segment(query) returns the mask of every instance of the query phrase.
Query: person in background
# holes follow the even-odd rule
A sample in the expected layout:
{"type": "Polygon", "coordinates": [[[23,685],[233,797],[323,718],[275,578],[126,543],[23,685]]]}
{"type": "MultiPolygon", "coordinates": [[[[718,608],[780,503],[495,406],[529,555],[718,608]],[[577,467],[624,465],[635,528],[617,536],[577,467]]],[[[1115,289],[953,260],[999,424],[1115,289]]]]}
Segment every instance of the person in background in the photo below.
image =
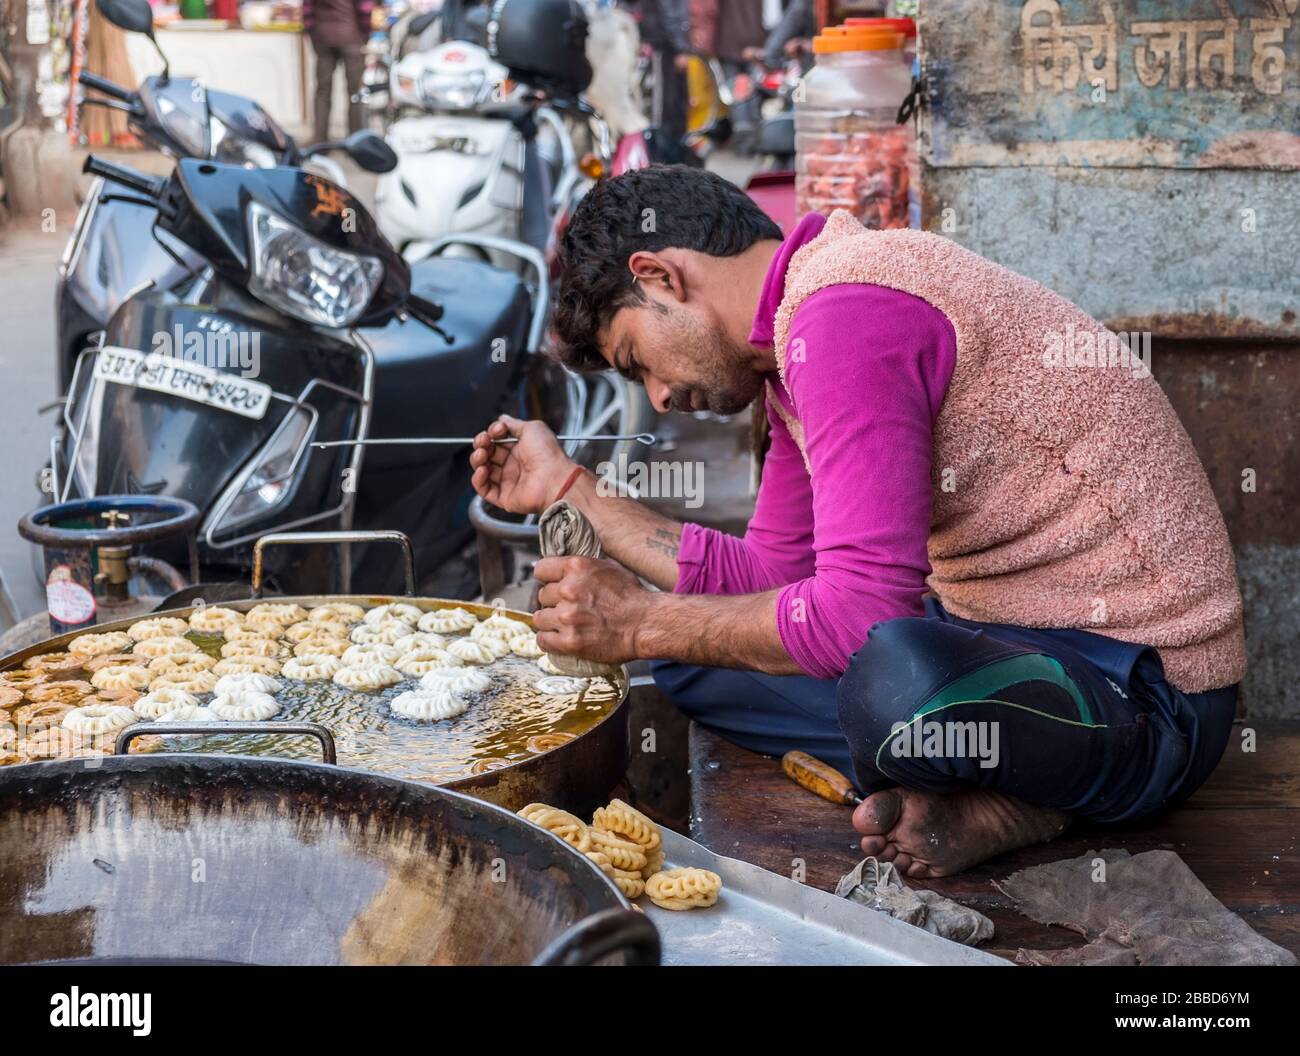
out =
{"type": "MultiPolygon", "coordinates": [[[[336,66],[342,62],[349,98],[354,97],[361,88],[364,66],[363,46],[369,37],[374,0],[303,0],[303,23],[316,55],[316,87],[314,107],[314,136],[316,143],[329,140],[331,100],[336,66]]],[[[364,108],[359,102],[351,100],[348,111],[348,130],[353,133],[364,126],[364,108]]]]}
{"type": "Polygon", "coordinates": [[[679,142],[685,135],[687,118],[688,94],[685,73],[690,56],[694,50],[689,31],[690,21],[686,0],[641,0],[637,5],[641,15],[640,31],[643,40],[651,47],[653,54],[653,76],[658,89],[651,119],[672,143],[679,142]]]}
{"type": "Polygon", "coordinates": [[[722,64],[723,69],[729,77],[745,67],[747,49],[763,46],[768,35],[763,22],[763,0],[719,0],[714,52],[722,64]]]}
{"type": "Polygon", "coordinates": [[[817,34],[812,0],[790,0],[784,9],[781,19],[769,34],[763,46],[746,49],[745,58],[750,61],[762,63],[767,69],[779,69],[784,66],[787,58],[799,57],[801,66],[805,73],[811,65],[811,38],[817,34]]]}

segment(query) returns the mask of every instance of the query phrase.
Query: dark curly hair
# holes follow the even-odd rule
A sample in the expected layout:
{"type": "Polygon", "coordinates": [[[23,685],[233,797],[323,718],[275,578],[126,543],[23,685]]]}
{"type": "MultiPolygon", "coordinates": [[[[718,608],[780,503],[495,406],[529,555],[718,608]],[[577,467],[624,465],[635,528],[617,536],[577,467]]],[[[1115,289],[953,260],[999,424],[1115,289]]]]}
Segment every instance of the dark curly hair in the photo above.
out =
{"type": "Polygon", "coordinates": [[[607,370],[610,364],[600,355],[597,334],[621,307],[647,302],[626,265],[634,251],[657,251],[675,246],[723,258],[740,254],[762,239],[782,239],[780,228],[740,189],[716,174],[698,168],[658,165],[600,180],[578,205],[562,240],[558,256],[560,277],[553,320],[559,343],[554,356],[573,371],[607,370]]]}

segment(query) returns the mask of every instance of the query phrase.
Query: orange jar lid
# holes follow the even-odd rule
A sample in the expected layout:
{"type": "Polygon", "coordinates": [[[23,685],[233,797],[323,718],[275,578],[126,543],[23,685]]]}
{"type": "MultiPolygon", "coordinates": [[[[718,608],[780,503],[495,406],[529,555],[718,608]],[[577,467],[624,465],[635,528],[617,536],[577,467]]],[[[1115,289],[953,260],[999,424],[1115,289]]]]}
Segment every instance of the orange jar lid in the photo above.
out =
{"type": "Polygon", "coordinates": [[[893,50],[902,49],[905,39],[902,33],[886,29],[847,27],[830,27],[813,40],[813,50],[816,54],[840,52],[893,50]]]}
{"type": "Polygon", "coordinates": [[[878,28],[885,28],[900,32],[906,37],[913,37],[917,35],[915,20],[909,17],[899,17],[895,18],[879,17],[872,18],[862,17],[852,17],[846,19],[843,25],[847,27],[878,28]]]}

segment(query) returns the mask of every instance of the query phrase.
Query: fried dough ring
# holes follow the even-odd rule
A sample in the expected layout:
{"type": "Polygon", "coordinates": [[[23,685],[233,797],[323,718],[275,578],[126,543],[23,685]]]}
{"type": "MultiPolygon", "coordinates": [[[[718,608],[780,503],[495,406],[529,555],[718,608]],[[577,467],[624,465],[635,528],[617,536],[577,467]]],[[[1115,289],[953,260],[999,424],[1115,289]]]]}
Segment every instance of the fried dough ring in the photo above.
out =
{"type": "Polygon", "coordinates": [[[424,613],[418,620],[417,627],[421,631],[443,634],[462,632],[470,629],[478,623],[478,618],[471,611],[458,607],[451,607],[424,613]]]}
{"type": "Polygon", "coordinates": [[[27,690],[27,699],[35,703],[54,702],[76,704],[93,693],[94,688],[90,683],[80,680],[51,681],[27,690]]]}
{"type": "Polygon", "coordinates": [[[594,812],[592,824],[595,828],[620,835],[637,844],[648,854],[663,845],[659,827],[649,818],[622,800],[615,798],[605,807],[599,808],[594,812]]]}
{"type": "Polygon", "coordinates": [[[346,623],[353,623],[363,620],[366,611],[361,606],[349,603],[339,602],[334,602],[317,606],[308,611],[307,620],[314,622],[329,622],[340,621],[346,623]]]}
{"type": "Polygon", "coordinates": [[[170,654],[155,658],[149,662],[148,669],[152,675],[188,674],[209,671],[219,662],[204,652],[192,653],[170,654]]]}
{"type": "Polygon", "coordinates": [[[72,678],[80,674],[86,669],[88,658],[64,651],[44,654],[30,657],[23,662],[23,669],[42,671],[56,678],[72,678]]]}
{"type": "Polygon", "coordinates": [[[618,835],[593,827],[590,831],[592,847],[606,854],[616,869],[639,873],[646,864],[648,855],[645,850],[637,844],[618,835]]]}
{"type": "Polygon", "coordinates": [[[538,754],[549,752],[576,739],[576,735],[562,732],[553,732],[532,736],[526,743],[526,748],[531,752],[538,754]]]}
{"type": "Polygon", "coordinates": [[[132,651],[135,656],[151,659],[166,655],[188,654],[200,652],[199,646],[189,639],[179,636],[159,636],[136,643],[132,651]]]}
{"type": "Polygon", "coordinates": [[[270,694],[248,690],[220,694],[213,698],[208,706],[219,719],[226,721],[267,721],[280,711],[281,706],[270,694]]]}
{"type": "Polygon", "coordinates": [[[325,655],[341,658],[352,646],[348,639],[323,636],[318,636],[305,639],[299,642],[293,647],[294,656],[300,656],[308,654],[325,655]]]}
{"type": "Polygon", "coordinates": [[[219,676],[212,670],[197,670],[192,672],[181,672],[160,675],[152,679],[148,688],[152,691],[164,688],[175,688],[191,694],[209,693],[213,691],[219,676]]]}
{"type": "Polygon", "coordinates": [[[52,680],[51,676],[45,672],[21,669],[12,669],[0,673],[0,683],[24,691],[31,687],[43,684],[52,680]]]}
{"type": "Polygon", "coordinates": [[[566,811],[542,803],[532,803],[516,812],[519,816],[545,829],[555,836],[565,841],[584,853],[592,849],[592,838],[589,828],[581,819],[566,811]]]}
{"type": "Polygon", "coordinates": [[[22,703],[25,698],[23,691],[13,686],[0,684],[0,710],[6,710],[22,703]]]}
{"type": "Polygon", "coordinates": [[[229,674],[250,673],[260,673],[270,675],[275,675],[280,673],[282,666],[278,659],[258,656],[240,656],[231,658],[225,658],[215,664],[212,669],[212,673],[219,677],[229,674]]]}
{"type": "Polygon", "coordinates": [[[150,672],[146,667],[137,665],[120,665],[102,668],[92,676],[91,683],[95,688],[108,690],[117,689],[145,689],[149,687],[151,678],[150,672]]]}
{"type": "Polygon", "coordinates": [[[116,705],[98,704],[74,708],[63,718],[61,726],[83,737],[99,737],[106,734],[114,734],[119,730],[140,720],[133,708],[116,705]]]}
{"type": "Polygon", "coordinates": [[[68,651],[87,657],[101,654],[126,651],[132,644],[132,640],[125,632],[105,632],[80,635],[68,643],[68,651]]]}
{"type": "Polygon", "coordinates": [[[114,653],[101,654],[85,661],[83,666],[85,672],[91,675],[105,667],[140,663],[140,657],[130,652],[114,653]]]}
{"type": "Polygon", "coordinates": [[[365,691],[377,691],[402,680],[402,674],[390,665],[374,664],[363,667],[342,667],[333,676],[333,682],[347,688],[365,691]]]}
{"type": "Polygon", "coordinates": [[[497,658],[485,641],[462,638],[451,642],[447,648],[447,653],[458,660],[469,664],[484,665],[490,663],[497,658]]]}
{"type": "Polygon", "coordinates": [[[196,706],[198,702],[196,697],[189,693],[172,687],[161,687],[140,698],[133,704],[136,714],[147,719],[160,719],[165,715],[182,708],[196,706]]]}
{"type": "Polygon", "coordinates": [[[335,657],[325,654],[305,654],[291,658],[285,662],[281,673],[286,678],[304,681],[319,681],[331,679],[341,666],[340,661],[335,657]]]}
{"type": "Polygon", "coordinates": [[[691,867],[685,867],[656,872],[645,881],[645,892],[656,906],[672,910],[686,910],[714,905],[722,886],[721,878],[715,872],[691,867]]]}
{"type": "Polygon", "coordinates": [[[206,606],[195,610],[189,618],[190,629],[204,633],[215,633],[224,634],[228,628],[242,627],[244,623],[244,616],[236,610],[219,606],[206,606]]]}
{"type": "Polygon", "coordinates": [[[634,899],[640,897],[645,891],[645,881],[639,871],[627,871],[614,868],[612,872],[612,880],[627,899],[634,899]]]}
{"type": "Polygon", "coordinates": [[[49,701],[42,703],[35,703],[26,705],[13,711],[13,723],[21,730],[32,732],[38,731],[61,724],[62,720],[76,705],[55,701],[49,701]]]}
{"type": "Polygon", "coordinates": [[[235,641],[229,641],[222,645],[220,650],[222,658],[233,658],[254,656],[277,659],[288,654],[289,650],[276,639],[272,638],[260,638],[235,641]]]}
{"type": "Polygon", "coordinates": [[[454,665],[455,657],[446,650],[434,647],[423,647],[411,651],[398,658],[392,665],[403,673],[410,676],[423,675],[434,669],[454,665]]]}
{"type": "Polygon", "coordinates": [[[178,637],[183,636],[189,628],[187,620],[176,617],[155,617],[139,621],[129,626],[126,633],[132,640],[139,641],[161,636],[178,637]]]}

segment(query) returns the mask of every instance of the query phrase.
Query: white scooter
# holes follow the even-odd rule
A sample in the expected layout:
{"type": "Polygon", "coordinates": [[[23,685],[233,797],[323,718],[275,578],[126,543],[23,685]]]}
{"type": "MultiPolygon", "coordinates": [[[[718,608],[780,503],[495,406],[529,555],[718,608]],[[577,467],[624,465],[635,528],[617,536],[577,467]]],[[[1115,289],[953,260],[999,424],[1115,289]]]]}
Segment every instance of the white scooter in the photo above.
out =
{"type": "MultiPolygon", "coordinates": [[[[536,149],[539,163],[528,170],[548,183],[539,200],[550,203],[550,213],[568,194],[578,162],[564,121],[548,107],[523,107],[505,69],[493,61],[482,47],[465,41],[450,40],[400,59],[390,71],[389,90],[398,115],[386,137],[400,159],[396,169],[380,178],[376,191],[376,218],[382,233],[412,262],[427,256],[434,244],[449,234],[489,235],[522,241],[545,253],[550,232],[549,216],[524,217],[525,151],[536,149]],[[520,122],[535,122],[535,134],[526,137],[520,122]]],[[[518,261],[489,251],[494,264],[513,269],[518,261]]]]}

